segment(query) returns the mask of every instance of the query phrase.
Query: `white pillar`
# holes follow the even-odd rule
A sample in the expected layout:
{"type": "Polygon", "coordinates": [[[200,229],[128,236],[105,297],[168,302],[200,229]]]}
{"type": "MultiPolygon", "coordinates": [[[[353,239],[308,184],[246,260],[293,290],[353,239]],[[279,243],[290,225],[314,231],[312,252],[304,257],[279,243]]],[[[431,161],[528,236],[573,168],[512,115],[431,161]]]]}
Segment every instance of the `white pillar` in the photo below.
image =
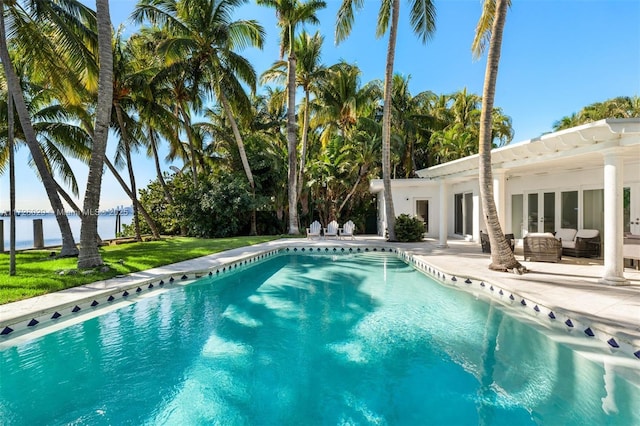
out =
{"type": "Polygon", "coordinates": [[[622,158],[617,151],[613,150],[604,153],[604,271],[603,276],[598,282],[609,285],[628,285],[629,283],[624,277],[623,248],[623,163],[622,158]]]}
{"type": "Polygon", "coordinates": [[[384,237],[385,237],[386,233],[386,209],[384,195],[384,191],[378,192],[378,211],[379,215],[378,222],[378,235],[384,237]]]}
{"type": "Polygon", "coordinates": [[[437,247],[442,248],[447,248],[448,246],[447,242],[448,238],[448,227],[449,207],[448,186],[443,178],[439,183],[439,195],[440,193],[439,202],[439,242],[437,247]]]}
{"type": "Polygon", "coordinates": [[[484,218],[483,211],[480,194],[478,188],[478,193],[473,195],[472,219],[473,229],[471,234],[472,238],[472,241],[480,242],[480,227],[486,225],[484,218]]]}
{"type": "Polygon", "coordinates": [[[506,195],[506,175],[505,171],[501,170],[493,170],[493,180],[494,200],[500,224],[504,232],[506,232],[506,201],[505,203],[506,195]]]}

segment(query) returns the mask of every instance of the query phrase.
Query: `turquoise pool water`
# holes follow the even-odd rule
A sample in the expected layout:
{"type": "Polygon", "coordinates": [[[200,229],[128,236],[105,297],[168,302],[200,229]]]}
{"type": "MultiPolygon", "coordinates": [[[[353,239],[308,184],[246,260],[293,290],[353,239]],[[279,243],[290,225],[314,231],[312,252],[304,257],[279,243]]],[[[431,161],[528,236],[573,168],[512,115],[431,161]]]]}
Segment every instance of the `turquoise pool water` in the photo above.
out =
{"type": "Polygon", "coordinates": [[[438,284],[390,254],[365,253],[354,255],[282,255],[222,277],[205,278],[36,339],[0,351],[0,423],[6,425],[82,424],[257,425],[303,425],[366,424],[415,425],[640,424],[640,387],[626,369],[592,360],[545,336],[539,328],[514,319],[498,305],[479,301],[471,294],[438,284]]]}

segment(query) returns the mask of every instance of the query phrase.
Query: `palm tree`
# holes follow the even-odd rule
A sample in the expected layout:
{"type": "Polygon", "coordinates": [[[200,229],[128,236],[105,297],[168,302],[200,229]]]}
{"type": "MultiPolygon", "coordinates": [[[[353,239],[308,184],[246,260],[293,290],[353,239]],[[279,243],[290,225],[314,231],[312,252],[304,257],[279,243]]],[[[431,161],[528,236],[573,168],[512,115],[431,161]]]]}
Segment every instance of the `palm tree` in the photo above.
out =
{"type": "MultiPolygon", "coordinates": [[[[134,198],[137,198],[137,189],[131,154],[132,149],[136,149],[138,141],[134,134],[140,133],[138,122],[129,115],[129,111],[135,112],[133,94],[137,88],[144,87],[146,79],[144,74],[136,72],[132,67],[131,52],[122,40],[122,32],[120,28],[115,35],[114,44],[114,51],[113,114],[114,127],[120,137],[116,152],[115,165],[120,165],[125,162],[128,170],[131,192],[134,198]]],[[[141,237],[138,208],[136,200],[132,199],[135,237],[137,241],[142,241],[141,237]]]]}
{"type": "Polygon", "coordinates": [[[479,184],[483,210],[492,249],[490,269],[503,271],[512,270],[522,273],[525,269],[516,259],[505,237],[500,224],[493,196],[493,184],[491,163],[493,106],[495,95],[495,90],[501,51],[502,38],[508,7],[510,7],[510,0],[485,0],[483,4],[483,10],[476,29],[476,34],[472,46],[473,52],[477,58],[484,49],[487,39],[489,42],[489,46],[483,91],[480,124],[479,151],[479,184]]]}
{"type": "Polygon", "coordinates": [[[310,97],[311,93],[317,94],[319,84],[327,75],[325,66],[321,64],[321,51],[324,38],[318,31],[312,36],[304,30],[296,40],[296,44],[295,48],[297,56],[297,79],[299,86],[304,90],[304,105],[302,131],[302,144],[300,152],[300,165],[298,173],[297,186],[297,197],[300,198],[304,182],[304,169],[306,163],[310,117],[310,97]]]}
{"type": "Polygon", "coordinates": [[[143,142],[147,148],[147,156],[153,158],[158,180],[164,192],[166,200],[170,205],[174,203],[173,196],[169,190],[161,169],[158,151],[160,141],[164,139],[175,145],[179,142],[175,131],[179,126],[179,119],[171,110],[174,101],[168,84],[163,84],[154,79],[161,67],[161,60],[156,54],[157,46],[165,35],[161,31],[144,28],[129,38],[128,43],[132,56],[133,68],[148,75],[147,81],[144,83],[143,90],[134,91],[135,101],[144,134],[143,142]]]}
{"type": "Polygon", "coordinates": [[[574,113],[570,116],[564,117],[553,124],[554,131],[565,129],[579,125],[608,118],[625,118],[640,117],[640,96],[632,97],[618,97],[607,100],[603,102],[599,102],[583,107],[579,113],[574,113]]]}
{"type": "Polygon", "coordinates": [[[295,35],[297,26],[306,23],[319,23],[315,13],[325,7],[326,3],[321,0],[309,0],[304,3],[298,0],[257,0],[258,4],[267,6],[275,9],[281,31],[280,38],[280,55],[282,59],[287,50],[288,66],[287,75],[288,79],[287,88],[287,130],[288,152],[288,189],[289,211],[289,234],[298,234],[297,193],[297,129],[295,113],[296,68],[295,35]]]}
{"type": "MultiPolygon", "coordinates": [[[[393,73],[400,4],[400,0],[381,0],[376,29],[376,34],[379,38],[389,29],[389,37],[386,62],[384,84],[383,124],[382,143],[382,163],[385,207],[388,235],[390,241],[396,241],[395,232],[395,215],[391,190],[391,151],[390,147],[391,133],[391,101],[393,73]]],[[[410,0],[411,9],[410,20],[413,30],[424,44],[431,37],[435,30],[435,6],[431,0],[410,0]]],[[[359,9],[364,5],[364,0],[344,0],[338,12],[336,30],[336,42],[340,42],[349,35],[354,19],[354,9],[359,9]]]]}
{"type": "Polygon", "coordinates": [[[7,94],[8,139],[9,159],[10,201],[10,262],[9,275],[12,276],[16,275],[16,249],[15,245],[16,241],[15,235],[16,229],[16,225],[15,212],[16,208],[15,191],[15,174],[14,129],[14,112],[13,101],[9,91],[7,94]]]}
{"type": "Polygon", "coordinates": [[[430,125],[433,120],[429,114],[428,107],[436,95],[429,91],[421,92],[413,96],[409,89],[410,76],[404,77],[395,73],[393,80],[392,107],[391,119],[392,133],[396,134],[396,138],[402,142],[400,164],[405,178],[415,177],[415,170],[418,169],[415,157],[416,148],[419,143],[428,141],[432,131],[430,125]]]}
{"type": "MultiPolygon", "coordinates": [[[[321,51],[324,38],[318,31],[312,35],[303,30],[295,40],[295,49],[297,61],[296,78],[296,84],[303,89],[304,95],[302,122],[302,132],[300,154],[300,162],[297,180],[297,197],[299,201],[304,185],[304,172],[307,155],[310,124],[311,106],[311,94],[317,94],[320,85],[327,75],[327,69],[321,62],[321,51]]],[[[263,73],[261,79],[263,83],[273,81],[284,84],[287,76],[288,63],[284,61],[276,61],[272,67],[263,73]]]]}
{"type": "Polygon", "coordinates": [[[78,255],[78,253],[64,208],[57,190],[57,186],[51,172],[48,168],[43,154],[37,141],[36,136],[22,91],[19,79],[13,65],[9,52],[7,42],[7,34],[4,21],[4,1],[0,0],[0,11],[3,12],[3,16],[0,20],[0,57],[4,68],[8,92],[14,103],[27,144],[55,214],[62,236],[62,246],[60,254],[61,257],[78,255]]]}
{"type": "Polygon", "coordinates": [[[360,83],[361,70],[355,65],[343,61],[328,67],[325,78],[319,84],[316,103],[312,105],[314,112],[312,127],[322,127],[321,140],[324,147],[332,140],[336,133],[347,142],[351,137],[351,133],[357,123],[359,118],[375,112],[376,104],[380,100],[382,92],[378,81],[373,81],[363,86],[360,83]]]}
{"type": "Polygon", "coordinates": [[[89,268],[102,265],[103,261],[98,246],[97,220],[98,216],[104,164],[113,99],[113,56],[112,43],[113,37],[109,7],[109,0],[96,0],[96,12],[98,40],[99,69],[99,79],[93,142],[83,206],[84,212],[81,223],[80,250],[78,260],[78,268],[89,268]]]}
{"type": "MultiPolygon", "coordinates": [[[[159,46],[159,52],[164,55],[169,63],[189,70],[194,90],[203,87],[214,94],[224,109],[238,147],[244,170],[255,199],[255,184],[242,139],[234,114],[249,109],[250,103],[242,86],[244,82],[255,92],[256,74],[250,63],[243,57],[236,53],[235,49],[251,46],[262,48],[264,37],[264,29],[254,20],[231,20],[235,8],[247,0],[208,0],[186,1],[167,0],[164,8],[157,8],[154,0],[141,0],[132,16],[139,22],[146,18],[167,28],[168,39],[159,46]]],[[[191,144],[192,166],[194,177],[197,169],[194,149],[191,144]]],[[[256,234],[254,211],[251,233],[256,234]]]]}

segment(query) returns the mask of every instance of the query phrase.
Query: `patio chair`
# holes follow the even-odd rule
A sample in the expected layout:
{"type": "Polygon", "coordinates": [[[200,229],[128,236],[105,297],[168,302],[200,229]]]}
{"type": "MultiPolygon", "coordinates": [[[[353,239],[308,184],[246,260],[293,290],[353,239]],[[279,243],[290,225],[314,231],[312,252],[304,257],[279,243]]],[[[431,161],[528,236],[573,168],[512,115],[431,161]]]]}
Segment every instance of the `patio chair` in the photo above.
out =
{"type": "Polygon", "coordinates": [[[337,239],[338,237],[338,231],[339,227],[338,223],[334,220],[330,222],[326,228],[324,228],[324,238],[332,237],[337,239]]]}
{"type": "Polygon", "coordinates": [[[349,221],[347,221],[339,231],[340,238],[344,238],[349,237],[353,240],[354,239],[355,225],[350,219],[349,221]]]}
{"type": "Polygon", "coordinates": [[[482,253],[489,253],[491,252],[490,241],[489,235],[481,230],[480,231],[480,238],[482,253]]]}
{"type": "Polygon", "coordinates": [[[529,233],[523,238],[524,260],[548,262],[559,262],[561,259],[563,250],[561,242],[551,233],[529,233]]]}
{"type": "MultiPolygon", "coordinates": [[[[491,253],[490,239],[488,233],[484,233],[481,229],[480,232],[480,236],[482,251],[484,253],[491,253]]],[[[515,249],[515,239],[514,234],[505,234],[505,237],[510,246],[512,253],[515,249]]]]}
{"type": "Polygon", "coordinates": [[[307,238],[310,239],[317,237],[319,238],[321,235],[322,225],[317,221],[315,221],[310,224],[310,226],[306,229],[307,233],[307,238]]]}

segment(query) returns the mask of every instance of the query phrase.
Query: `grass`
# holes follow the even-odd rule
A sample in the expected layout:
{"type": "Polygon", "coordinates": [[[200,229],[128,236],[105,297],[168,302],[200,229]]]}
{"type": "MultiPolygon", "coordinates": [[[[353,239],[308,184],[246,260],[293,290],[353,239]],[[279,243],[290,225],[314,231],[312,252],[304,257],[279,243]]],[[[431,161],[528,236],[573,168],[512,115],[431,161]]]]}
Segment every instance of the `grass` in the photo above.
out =
{"type": "Polygon", "coordinates": [[[199,257],[235,248],[266,242],[280,238],[279,236],[257,236],[216,239],[202,239],[183,237],[172,237],[150,242],[105,246],[100,249],[104,263],[110,266],[109,272],[100,272],[96,270],[89,274],[60,274],[60,271],[76,270],[77,258],[56,259],[50,256],[51,251],[33,250],[16,253],[16,276],[9,276],[9,254],[0,254],[0,304],[11,302],[111,278],[117,275],[126,274],[199,257]]]}

